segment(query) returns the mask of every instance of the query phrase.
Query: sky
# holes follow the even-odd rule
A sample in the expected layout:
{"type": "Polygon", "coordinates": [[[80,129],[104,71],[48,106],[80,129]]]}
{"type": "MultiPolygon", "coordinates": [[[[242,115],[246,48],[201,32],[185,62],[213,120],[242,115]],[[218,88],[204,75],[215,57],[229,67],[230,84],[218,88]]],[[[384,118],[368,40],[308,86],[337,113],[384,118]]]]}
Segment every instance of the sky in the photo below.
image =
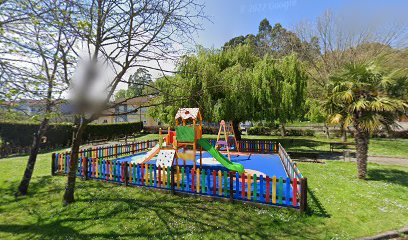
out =
{"type": "MultiPolygon", "coordinates": [[[[366,20],[367,22],[383,19],[387,20],[400,17],[408,21],[408,0],[304,0],[201,0],[205,6],[205,13],[209,19],[200,21],[203,29],[196,34],[195,41],[195,45],[201,45],[207,48],[218,48],[222,47],[224,43],[237,36],[251,34],[257,34],[259,24],[262,19],[267,18],[272,26],[277,23],[292,31],[299,22],[307,22],[311,23],[315,22],[318,17],[323,15],[325,11],[329,10],[336,14],[341,14],[366,20]]],[[[163,68],[171,71],[175,69],[175,63],[171,61],[162,63],[163,68]]],[[[159,71],[149,70],[154,79],[161,77],[163,73],[159,71]]],[[[182,47],[190,51],[195,49],[194,43],[182,47]]],[[[127,88],[125,84],[120,84],[119,89],[127,88]]],[[[129,70],[125,78],[134,72],[129,70]]],[[[157,67],[156,63],[152,61],[152,67],[157,67]]]]}
{"type": "Polygon", "coordinates": [[[408,0],[315,0],[205,0],[205,10],[211,21],[203,21],[204,30],[199,32],[196,39],[197,43],[208,48],[219,48],[226,42],[234,37],[251,33],[256,34],[258,29],[259,23],[262,19],[267,18],[271,24],[280,23],[286,28],[291,29],[298,23],[302,21],[306,21],[313,22],[327,10],[335,12],[344,12],[364,15],[368,18],[377,18],[391,16],[400,16],[408,18],[408,0]]]}

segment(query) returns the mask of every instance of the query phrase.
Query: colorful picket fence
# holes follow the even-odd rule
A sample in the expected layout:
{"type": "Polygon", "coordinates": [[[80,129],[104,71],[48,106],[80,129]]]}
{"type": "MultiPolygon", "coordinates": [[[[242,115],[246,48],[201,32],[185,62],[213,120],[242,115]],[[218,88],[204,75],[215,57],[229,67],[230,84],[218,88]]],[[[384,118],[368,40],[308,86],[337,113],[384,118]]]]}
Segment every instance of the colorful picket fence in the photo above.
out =
{"type": "Polygon", "coordinates": [[[290,178],[292,180],[296,178],[299,179],[303,178],[303,177],[295,162],[294,163],[288,154],[287,154],[286,150],[282,147],[280,143],[278,145],[278,154],[283,164],[287,174],[290,178]]]}
{"type": "MultiPolygon", "coordinates": [[[[277,147],[276,142],[268,140],[241,140],[236,142],[238,143],[238,148],[237,149],[235,142],[231,142],[231,148],[235,150],[239,149],[240,152],[269,153],[277,152],[277,147]]],[[[216,139],[209,139],[210,142],[214,147],[216,143],[216,139]]]]}
{"type": "MultiPolygon", "coordinates": [[[[117,158],[147,150],[155,145],[158,141],[150,141],[85,149],[82,149],[79,155],[77,176],[87,179],[94,179],[131,186],[142,186],[163,189],[191,194],[198,194],[218,198],[227,198],[234,200],[295,208],[305,212],[307,205],[307,179],[303,177],[298,168],[282,146],[271,141],[255,140],[243,140],[238,142],[240,151],[245,152],[268,153],[278,152],[281,160],[289,177],[284,178],[273,176],[260,176],[224,171],[216,171],[209,168],[193,169],[178,166],[162,168],[152,164],[144,164],[138,165],[118,160],[111,160],[107,158],[117,158]]],[[[66,153],[52,154],[52,175],[64,175],[68,173],[70,162],[70,154],[66,153]]],[[[214,145],[216,140],[209,140],[214,145]]]]}
{"type": "MultiPolygon", "coordinates": [[[[118,144],[80,149],[79,153],[79,157],[83,157],[103,159],[114,159],[125,156],[134,154],[140,152],[146,151],[156,145],[159,142],[156,140],[149,140],[147,141],[134,142],[126,144],[118,144]]],[[[60,170],[64,169],[66,171],[67,167],[66,165],[70,158],[71,153],[67,151],[68,152],[56,153],[54,157],[58,159],[58,163],[55,164],[55,169],[60,169],[60,170]]]]}
{"type": "MultiPolygon", "coordinates": [[[[220,198],[229,198],[234,200],[289,207],[299,209],[304,209],[304,201],[301,189],[305,188],[303,181],[296,178],[291,179],[273,176],[258,176],[255,174],[241,174],[234,172],[215,170],[208,168],[199,168],[195,169],[187,167],[158,167],[154,164],[137,164],[114,160],[104,160],[96,158],[81,157],[78,161],[78,167],[77,176],[89,179],[103,180],[128,186],[142,186],[192,194],[197,194],[220,198]]],[[[55,174],[67,174],[67,165],[69,168],[69,158],[64,165],[56,170],[55,174]]],[[[60,159],[54,159],[55,165],[60,159]]]]}

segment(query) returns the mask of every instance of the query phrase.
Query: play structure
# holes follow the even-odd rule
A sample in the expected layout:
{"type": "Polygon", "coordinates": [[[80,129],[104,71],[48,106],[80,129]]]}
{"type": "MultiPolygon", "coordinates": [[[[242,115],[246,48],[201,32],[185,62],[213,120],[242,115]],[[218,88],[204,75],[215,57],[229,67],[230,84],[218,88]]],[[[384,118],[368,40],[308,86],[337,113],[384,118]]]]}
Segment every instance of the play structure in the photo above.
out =
{"type": "MultiPolygon", "coordinates": [[[[169,128],[165,131],[160,130],[158,139],[142,142],[106,146],[80,150],[77,176],[87,179],[96,179],[128,186],[141,186],[191,194],[205,195],[217,198],[228,198],[234,200],[289,207],[305,211],[307,204],[307,182],[300,172],[295,162],[293,162],[282,146],[270,140],[236,140],[231,122],[221,121],[218,133],[217,139],[202,139],[202,122],[203,118],[198,108],[180,108],[175,115],[175,130],[169,128]]],[[[51,169],[52,175],[64,175],[68,173],[70,158],[70,152],[52,154],[51,169]]]]}
{"type": "Polygon", "coordinates": [[[183,161],[183,165],[186,166],[186,161],[193,161],[193,166],[195,170],[197,167],[197,161],[199,162],[199,167],[202,168],[203,164],[203,150],[207,151],[213,158],[229,170],[244,173],[244,167],[240,164],[231,162],[231,157],[230,153],[231,147],[231,141],[234,141],[236,147],[238,145],[231,125],[227,125],[225,121],[221,121],[218,136],[217,143],[215,147],[210,144],[208,140],[202,138],[202,115],[198,108],[180,108],[175,116],[175,132],[168,128],[167,135],[164,137],[161,129],[159,135],[159,141],[144,157],[136,156],[132,159],[132,163],[142,164],[147,162],[157,155],[159,161],[156,161],[156,166],[179,166],[179,160],[183,161]],[[219,151],[221,149],[226,149],[227,153],[227,158],[219,151]],[[163,150],[168,152],[168,154],[161,154],[163,150]],[[225,140],[219,140],[222,135],[225,140]],[[197,151],[199,151],[199,156],[197,160],[197,151]],[[173,161],[168,160],[173,158],[173,161]]]}

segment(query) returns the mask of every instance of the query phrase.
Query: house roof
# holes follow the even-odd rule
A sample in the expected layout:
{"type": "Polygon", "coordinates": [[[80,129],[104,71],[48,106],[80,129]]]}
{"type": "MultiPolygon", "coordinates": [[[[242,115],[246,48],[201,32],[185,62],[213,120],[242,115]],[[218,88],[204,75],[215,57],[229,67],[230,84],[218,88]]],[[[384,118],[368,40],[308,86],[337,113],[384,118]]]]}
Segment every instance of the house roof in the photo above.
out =
{"type": "Polygon", "coordinates": [[[176,113],[175,119],[179,118],[186,119],[197,119],[200,115],[200,113],[199,108],[180,108],[179,110],[178,108],[177,115],[176,113]]]}
{"type": "Polygon", "coordinates": [[[116,103],[123,102],[123,104],[130,105],[142,105],[147,103],[152,100],[153,97],[148,96],[144,96],[142,97],[138,97],[132,98],[127,100],[123,98],[116,99],[115,102],[116,103]]]}

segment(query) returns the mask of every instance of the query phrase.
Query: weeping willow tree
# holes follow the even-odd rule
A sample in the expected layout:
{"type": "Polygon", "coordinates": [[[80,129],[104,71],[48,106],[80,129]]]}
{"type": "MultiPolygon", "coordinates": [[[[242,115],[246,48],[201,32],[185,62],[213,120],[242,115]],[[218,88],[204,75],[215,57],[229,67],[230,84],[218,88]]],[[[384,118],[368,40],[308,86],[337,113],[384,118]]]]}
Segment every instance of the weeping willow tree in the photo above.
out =
{"type": "Polygon", "coordinates": [[[285,123],[299,119],[304,113],[304,108],[306,95],[305,94],[307,77],[301,63],[298,59],[296,55],[290,55],[278,60],[273,59],[269,56],[265,56],[262,60],[258,62],[254,69],[254,80],[252,86],[253,90],[253,94],[257,100],[257,109],[260,109],[255,115],[258,120],[278,121],[281,125],[281,134],[285,136],[285,123]]]}
{"type": "Polygon", "coordinates": [[[164,92],[155,101],[167,101],[172,103],[166,106],[160,106],[150,109],[150,115],[163,122],[172,124],[174,115],[179,107],[198,107],[202,110],[205,120],[215,122],[222,120],[231,120],[238,140],[241,136],[238,127],[239,122],[250,120],[262,120],[277,121],[284,123],[297,119],[302,112],[304,100],[304,90],[306,83],[306,78],[300,63],[295,55],[288,56],[278,62],[268,55],[261,59],[255,53],[253,46],[249,45],[241,45],[223,50],[207,50],[202,48],[194,55],[184,57],[178,67],[178,73],[172,77],[168,77],[157,80],[156,85],[164,92]]]}
{"type": "Polygon", "coordinates": [[[153,117],[165,123],[174,124],[174,116],[178,108],[183,107],[200,107],[206,121],[216,122],[224,119],[232,121],[238,140],[240,136],[238,129],[239,122],[253,119],[254,108],[251,84],[253,73],[253,68],[255,64],[259,59],[254,53],[253,47],[246,45],[241,45],[234,48],[222,51],[199,48],[197,54],[189,56],[185,56],[179,64],[177,74],[171,77],[164,77],[156,81],[156,86],[164,93],[155,99],[155,101],[167,101],[172,103],[168,105],[155,107],[149,110],[149,114],[153,117]]]}

